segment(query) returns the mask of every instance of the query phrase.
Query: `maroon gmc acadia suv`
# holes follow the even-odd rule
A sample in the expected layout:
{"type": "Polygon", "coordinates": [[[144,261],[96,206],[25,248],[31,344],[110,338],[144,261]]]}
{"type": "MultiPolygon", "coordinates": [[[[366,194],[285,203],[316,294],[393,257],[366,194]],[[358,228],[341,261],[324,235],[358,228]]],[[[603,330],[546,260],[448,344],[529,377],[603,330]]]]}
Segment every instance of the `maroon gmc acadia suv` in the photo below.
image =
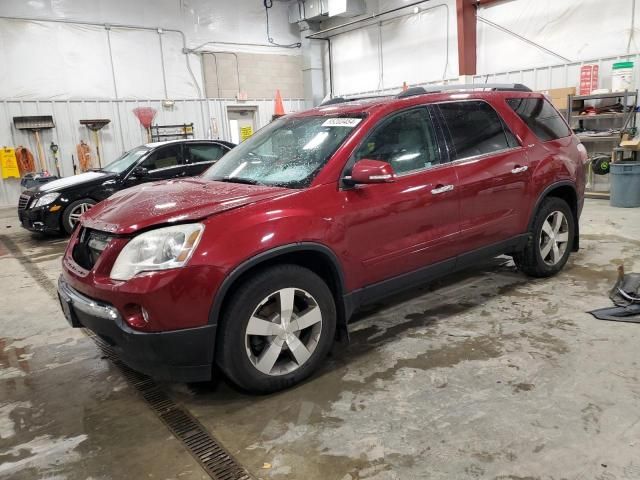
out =
{"type": "Polygon", "coordinates": [[[182,381],[208,381],[216,364],[235,385],[253,392],[270,392],[299,383],[317,369],[356,308],[394,293],[469,266],[486,257],[508,254],[523,272],[539,278],[558,273],[579,245],[578,222],[583,204],[585,150],[559,113],[543,96],[521,85],[481,85],[410,89],[397,96],[366,99],[332,99],[321,106],[277,119],[227,154],[199,177],[153,182],[120,191],[84,214],[74,231],[64,257],[59,292],[62,307],[71,326],[88,328],[110,344],[128,365],[155,378],[182,381]]]}

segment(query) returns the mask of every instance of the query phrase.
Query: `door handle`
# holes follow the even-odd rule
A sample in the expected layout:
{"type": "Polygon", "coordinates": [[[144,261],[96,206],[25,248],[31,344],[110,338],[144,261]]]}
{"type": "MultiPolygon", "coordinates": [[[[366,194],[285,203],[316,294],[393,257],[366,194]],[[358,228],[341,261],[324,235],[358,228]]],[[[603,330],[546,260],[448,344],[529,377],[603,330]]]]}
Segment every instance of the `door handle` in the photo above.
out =
{"type": "Polygon", "coordinates": [[[524,172],[528,170],[528,166],[520,166],[513,168],[511,171],[512,174],[516,174],[524,172]]]}
{"type": "Polygon", "coordinates": [[[454,185],[449,184],[451,185],[447,185],[439,186],[431,190],[431,194],[435,195],[447,192],[454,190],[454,185]]]}

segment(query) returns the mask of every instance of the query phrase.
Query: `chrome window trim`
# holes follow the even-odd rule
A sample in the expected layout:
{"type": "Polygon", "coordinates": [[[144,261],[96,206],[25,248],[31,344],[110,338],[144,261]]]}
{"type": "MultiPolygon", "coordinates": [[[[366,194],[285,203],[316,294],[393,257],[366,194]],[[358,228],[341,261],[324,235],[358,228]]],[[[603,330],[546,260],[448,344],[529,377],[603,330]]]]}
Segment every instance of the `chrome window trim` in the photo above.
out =
{"type": "Polygon", "coordinates": [[[463,162],[469,162],[473,161],[480,160],[496,155],[507,153],[513,151],[526,149],[522,145],[517,147],[510,147],[506,149],[497,150],[492,152],[476,155],[454,160],[448,163],[453,164],[457,164],[463,162]]]}

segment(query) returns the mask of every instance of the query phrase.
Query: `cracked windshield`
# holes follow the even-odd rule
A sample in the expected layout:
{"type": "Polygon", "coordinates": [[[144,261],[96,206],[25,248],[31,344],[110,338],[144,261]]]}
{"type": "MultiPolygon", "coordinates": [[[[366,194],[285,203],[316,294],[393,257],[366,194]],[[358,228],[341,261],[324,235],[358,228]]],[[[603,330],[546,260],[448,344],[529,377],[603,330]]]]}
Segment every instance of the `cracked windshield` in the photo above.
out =
{"type": "Polygon", "coordinates": [[[293,188],[301,188],[309,185],[315,175],[363,118],[323,117],[302,117],[304,118],[279,119],[261,130],[226,155],[203,175],[207,179],[221,181],[293,188]]]}

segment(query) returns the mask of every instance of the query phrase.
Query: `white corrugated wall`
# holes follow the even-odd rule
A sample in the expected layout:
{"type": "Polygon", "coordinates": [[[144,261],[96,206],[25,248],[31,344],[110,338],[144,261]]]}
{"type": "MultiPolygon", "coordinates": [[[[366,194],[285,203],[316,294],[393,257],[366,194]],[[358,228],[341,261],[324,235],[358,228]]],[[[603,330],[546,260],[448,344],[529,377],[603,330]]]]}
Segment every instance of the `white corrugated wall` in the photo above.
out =
{"type": "MultiPolygon", "coordinates": [[[[50,170],[55,171],[53,157],[49,148],[51,142],[58,144],[62,176],[73,175],[72,155],[76,156],[76,145],[82,140],[93,145],[93,134],[78,122],[82,119],[108,118],[112,122],[100,131],[102,159],[109,162],[128,149],[147,142],[146,133],[133,113],[133,108],[149,106],[157,111],[154,124],[171,124],[194,123],[195,138],[215,138],[231,140],[227,115],[227,107],[232,106],[257,109],[257,127],[265,126],[271,119],[274,109],[274,102],[270,99],[248,100],[242,103],[232,99],[216,99],[198,100],[177,100],[172,109],[164,109],[160,100],[146,100],[38,101],[0,100],[0,138],[8,146],[27,146],[37,159],[37,147],[32,133],[15,129],[12,117],[27,115],[52,115],[57,128],[41,131],[41,137],[50,170]]],[[[16,204],[20,190],[19,181],[15,179],[0,180],[0,205],[4,206],[16,204]]],[[[287,114],[310,107],[303,99],[285,99],[283,103],[287,114]]]]}

